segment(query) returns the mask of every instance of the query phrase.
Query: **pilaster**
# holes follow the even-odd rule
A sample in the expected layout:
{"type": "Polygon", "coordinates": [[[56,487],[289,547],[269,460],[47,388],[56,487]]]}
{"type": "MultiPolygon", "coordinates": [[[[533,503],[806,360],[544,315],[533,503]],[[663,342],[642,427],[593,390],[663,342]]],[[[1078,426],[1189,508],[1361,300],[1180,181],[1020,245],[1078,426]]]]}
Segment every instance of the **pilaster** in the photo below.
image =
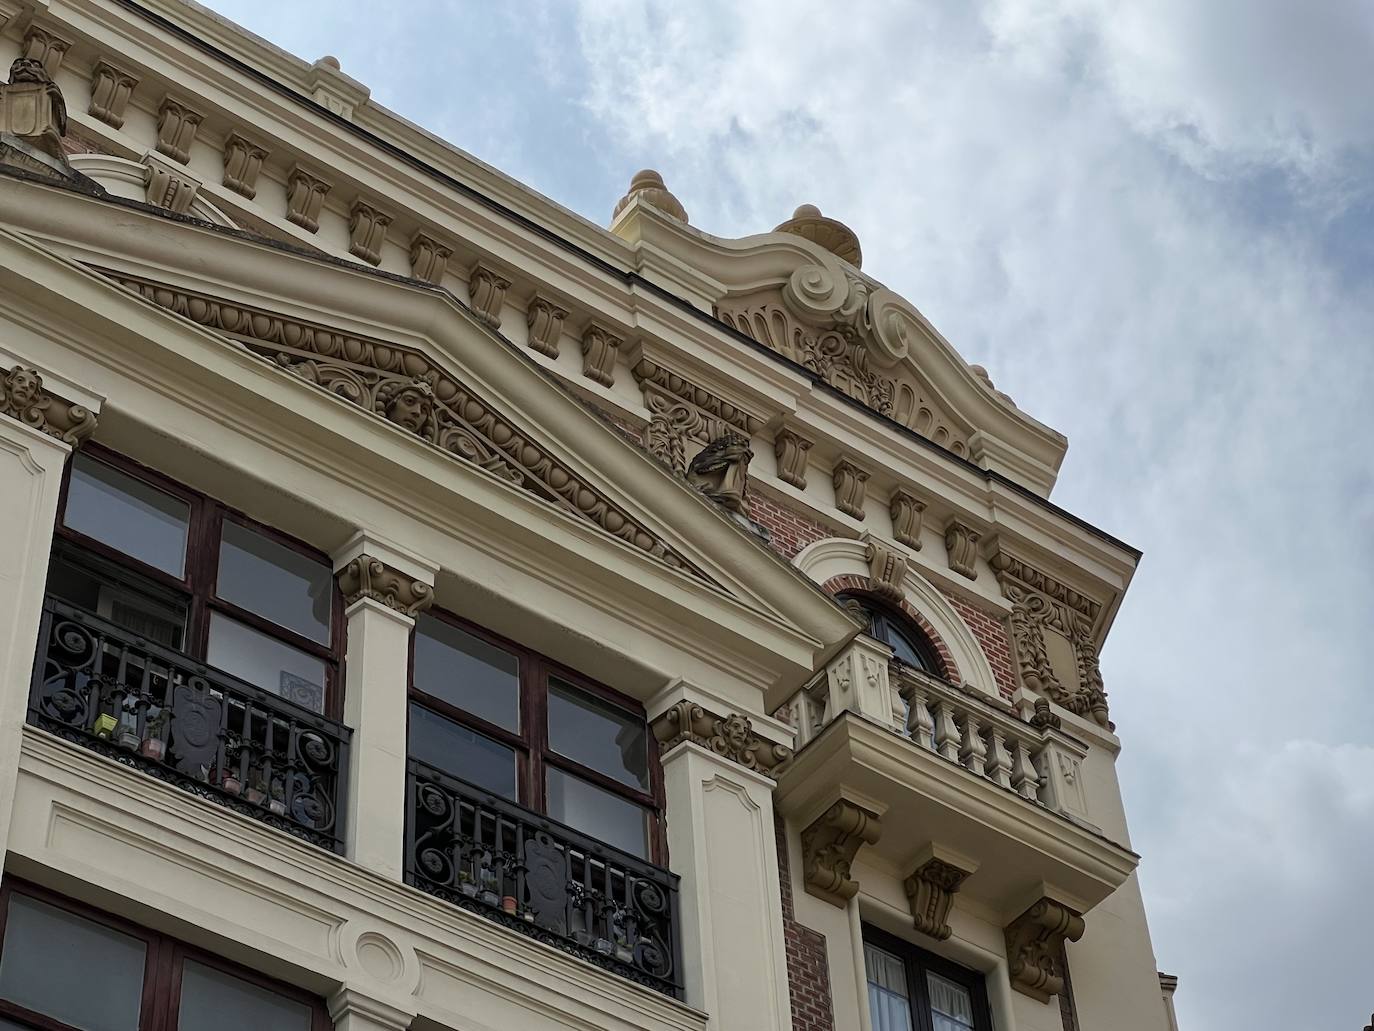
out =
{"type": "Polygon", "coordinates": [[[400,1007],[374,998],[353,988],[343,987],[328,998],[328,1009],[335,1031],[406,1031],[417,1014],[412,1009],[400,1007]]]}
{"type": "Polygon", "coordinates": [[[431,604],[436,565],[366,531],[359,531],[333,557],[335,572],[346,603],[347,638],[344,722],[354,730],[350,753],[346,842],[348,857],[381,875],[400,880],[403,872],[404,808],[409,650],[415,615],[431,604]]]}

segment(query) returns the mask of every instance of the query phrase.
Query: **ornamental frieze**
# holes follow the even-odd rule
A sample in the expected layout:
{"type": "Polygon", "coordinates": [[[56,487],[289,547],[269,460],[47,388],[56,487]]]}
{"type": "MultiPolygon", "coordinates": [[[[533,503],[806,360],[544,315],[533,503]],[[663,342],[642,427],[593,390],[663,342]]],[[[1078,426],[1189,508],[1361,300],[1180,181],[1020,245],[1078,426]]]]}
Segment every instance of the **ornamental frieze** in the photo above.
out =
{"type": "Polygon", "coordinates": [[[710,582],[707,576],[501,414],[419,350],[347,334],[267,312],[100,269],[114,281],[156,305],[229,336],[255,354],[443,450],[589,522],[669,566],[710,582]]]}
{"type": "Polygon", "coordinates": [[[94,433],[97,423],[96,416],[83,406],[70,402],[45,390],[41,375],[31,368],[15,365],[0,378],[0,414],[13,418],[73,447],[77,447],[94,433]]]}
{"type": "Polygon", "coordinates": [[[774,769],[792,757],[792,748],[765,740],[753,731],[752,721],[738,713],[720,716],[691,701],[683,700],[674,704],[652,721],[652,730],[661,752],[666,753],[684,741],[690,741],[755,772],[771,775],[774,769]]]}

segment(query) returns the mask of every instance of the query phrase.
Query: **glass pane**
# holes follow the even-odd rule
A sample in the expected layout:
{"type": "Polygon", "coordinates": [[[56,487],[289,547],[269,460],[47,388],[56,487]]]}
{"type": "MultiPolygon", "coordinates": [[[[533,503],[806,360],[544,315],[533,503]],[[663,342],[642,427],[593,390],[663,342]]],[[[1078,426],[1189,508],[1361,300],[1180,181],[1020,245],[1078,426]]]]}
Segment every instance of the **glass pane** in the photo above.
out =
{"type": "Polygon", "coordinates": [[[67,603],[98,615],[153,642],[178,650],[183,649],[187,611],[184,605],[139,588],[133,577],[114,576],[56,557],[50,567],[47,592],[67,603]]]}
{"type": "Polygon", "coordinates": [[[329,644],[332,595],[332,572],[329,566],[283,545],[253,530],[226,519],[223,525],[216,592],[219,597],[322,644],[329,644]]]}
{"type": "Polygon", "coordinates": [[[518,800],[517,769],[514,750],[416,704],[410,706],[409,741],[409,754],[417,760],[511,800],[518,800]]]}
{"type": "Polygon", "coordinates": [[[11,896],[6,924],[3,959],[0,963],[0,997],[85,1031],[137,1031],[143,986],[146,945],[141,940],[37,900],[16,894],[11,896]]]}
{"type": "Polygon", "coordinates": [[[935,973],[928,973],[927,978],[934,1031],[970,1031],[974,1028],[972,996],[968,989],[935,973]]]}
{"type": "Polygon", "coordinates": [[[873,1031],[912,1031],[912,1014],[905,967],[900,959],[867,943],[863,946],[867,973],[869,1005],[873,1031]]]}
{"type": "Polygon", "coordinates": [[[892,649],[896,659],[908,665],[931,673],[929,664],[922,653],[908,635],[889,622],[884,621],[883,626],[887,632],[884,636],[884,643],[888,644],[892,649]]]}
{"type": "Polygon", "coordinates": [[[647,736],[644,723],[597,701],[561,680],[550,678],[548,696],[548,730],[550,746],[563,755],[626,784],[648,791],[648,765],[647,736]]]}
{"type": "Polygon", "coordinates": [[[240,1031],[245,1027],[256,1031],[310,1031],[313,1014],[309,1006],[213,968],[188,960],[183,964],[179,1020],[179,1031],[240,1031]]]}
{"type": "Polygon", "coordinates": [[[415,637],[413,683],[416,688],[511,732],[519,732],[519,663],[517,657],[435,617],[422,614],[417,622],[415,637]]]}
{"type": "Polygon", "coordinates": [[[648,815],[644,808],[554,767],[547,769],[548,815],[596,839],[640,858],[648,858],[648,815]]]}
{"type": "Polygon", "coordinates": [[[178,578],[183,578],[189,514],[189,507],[185,502],[104,464],[79,454],[73,458],[64,522],[68,527],[178,578]]]}
{"type": "Polygon", "coordinates": [[[211,613],[206,662],[275,694],[318,712],[324,708],[325,665],[323,661],[219,613],[211,613]]]}

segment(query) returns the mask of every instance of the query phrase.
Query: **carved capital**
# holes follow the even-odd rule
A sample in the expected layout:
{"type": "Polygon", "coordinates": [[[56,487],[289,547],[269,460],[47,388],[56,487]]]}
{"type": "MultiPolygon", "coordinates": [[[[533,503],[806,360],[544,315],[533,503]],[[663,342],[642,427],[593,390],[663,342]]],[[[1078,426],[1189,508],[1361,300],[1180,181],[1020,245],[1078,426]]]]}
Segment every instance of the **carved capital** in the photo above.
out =
{"type": "Polygon", "coordinates": [[[870,570],[871,590],[876,594],[898,604],[904,600],[903,582],[907,571],[907,560],[897,551],[875,540],[870,539],[867,544],[867,559],[870,570]]]}
{"type": "Polygon", "coordinates": [[[775,438],[774,445],[778,475],[781,480],[800,489],[805,489],[808,457],[812,442],[787,429],[780,429],[775,438]]]}
{"type": "Polygon", "coordinates": [[[429,608],[433,600],[433,588],[364,553],[345,564],[337,573],[338,583],[346,605],[350,606],[362,598],[369,598],[405,615],[412,617],[429,608]]]}
{"type": "Polygon", "coordinates": [[[731,512],[745,514],[748,483],[748,466],[753,456],[748,440],[733,433],[728,433],[713,440],[693,458],[687,470],[687,480],[705,495],[731,512]]]}
{"type": "Polygon", "coordinates": [[[448,262],[452,255],[452,250],[427,234],[417,232],[412,238],[410,246],[409,256],[413,277],[430,284],[439,284],[446,270],[448,262]]]}
{"type": "Polygon", "coordinates": [[[91,97],[88,109],[90,115],[116,128],[122,128],[128,102],[139,82],[138,78],[102,58],[93,67],[91,83],[91,97]]]}
{"type": "Polygon", "coordinates": [[[836,505],[839,510],[856,519],[861,520],[865,519],[864,504],[869,473],[846,459],[841,459],[835,465],[832,475],[836,505]]]}
{"type": "Polygon", "coordinates": [[[470,305],[475,315],[483,322],[495,329],[499,329],[501,322],[501,315],[506,293],[510,286],[510,281],[490,266],[480,261],[472,266],[469,273],[469,291],[470,305]]]}
{"type": "Polygon", "coordinates": [[[84,407],[61,398],[44,389],[41,374],[30,368],[16,364],[0,378],[0,414],[8,416],[58,439],[75,448],[91,436],[96,429],[96,416],[84,407]]]}
{"type": "Polygon", "coordinates": [[[889,509],[892,522],[894,540],[914,550],[920,550],[922,546],[921,534],[923,519],[926,503],[905,489],[898,489],[891,495],[889,509]]]}
{"type": "Polygon", "coordinates": [[[202,114],[192,109],[184,102],[172,96],[164,96],[158,115],[156,150],[181,164],[189,162],[189,152],[203,118],[202,114]]]}
{"type": "Polygon", "coordinates": [[[45,73],[50,78],[55,75],[70,47],[70,42],[59,37],[49,30],[32,23],[23,37],[20,55],[22,59],[37,61],[42,64],[45,73]]]}
{"type": "Polygon", "coordinates": [[[948,939],[952,932],[947,920],[953,905],[953,897],[965,879],[973,872],[940,858],[933,856],[920,863],[904,884],[913,917],[915,929],[940,941],[948,939]]]}
{"type": "Polygon", "coordinates": [[[652,722],[652,732],[659,743],[660,753],[666,753],[684,741],[690,741],[756,772],[771,776],[773,769],[792,757],[791,748],[767,741],[756,734],[749,719],[737,713],[722,717],[710,712],[697,703],[683,699],[671,706],[652,722]]]}
{"type": "Polygon", "coordinates": [[[616,360],[622,340],[603,327],[594,323],[588,326],[582,337],[581,350],[583,357],[583,375],[604,387],[613,385],[616,360]]]}
{"type": "Polygon", "coordinates": [[[843,908],[858,891],[859,883],[851,878],[851,865],[861,845],[876,843],[880,836],[881,826],[877,815],[846,799],[840,799],[801,833],[801,840],[804,856],[804,872],[805,890],[810,894],[843,908]]]}
{"type": "Polygon", "coordinates": [[[532,297],[527,309],[528,347],[550,358],[557,358],[559,354],[559,344],[562,334],[564,323],[569,313],[566,308],[543,295],[537,293],[532,297]]]}
{"type": "Polygon", "coordinates": [[[379,264],[381,259],[381,251],[392,217],[361,199],[355,201],[350,211],[349,227],[350,237],[349,253],[373,265],[379,264]]]}
{"type": "Polygon", "coordinates": [[[298,165],[290,173],[287,185],[287,220],[311,233],[318,232],[319,218],[325,198],[331,189],[331,185],[298,165]]]}
{"type": "Polygon", "coordinates": [[[236,132],[227,137],[223,155],[224,172],[222,180],[223,185],[249,199],[255,198],[257,180],[264,162],[268,156],[268,150],[236,132]]]}
{"type": "Polygon", "coordinates": [[[945,541],[950,569],[968,579],[976,579],[977,575],[976,563],[977,553],[977,543],[982,535],[964,522],[952,518],[945,526],[945,541]]]}
{"type": "Polygon", "coordinates": [[[1078,941],[1086,930],[1082,916],[1050,898],[1042,898],[1006,927],[1004,932],[1011,981],[1013,988],[1044,1003],[1064,990],[1063,958],[1065,941],[1078,941]]]}

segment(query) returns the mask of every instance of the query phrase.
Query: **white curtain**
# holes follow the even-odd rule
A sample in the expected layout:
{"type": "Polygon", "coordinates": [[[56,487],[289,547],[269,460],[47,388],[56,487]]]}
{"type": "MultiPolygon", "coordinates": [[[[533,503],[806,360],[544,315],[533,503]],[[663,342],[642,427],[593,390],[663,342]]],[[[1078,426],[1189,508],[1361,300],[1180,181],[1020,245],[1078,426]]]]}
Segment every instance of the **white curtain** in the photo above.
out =
{"type": "Polygon", "coordinates": [[[865,950],[870,1014],[874,1031],[912,1031],[913,1027],[909,992],[904,965],[899,959],[866,943],[865,950]]]}
{"type": "Polygon", "coordinates": [[[927,980],[932,1012],[933,1028],[937,1031],[970,1031],[974,1027],[971,996],[967,989],[936,974],[929,972],[927,980]]]}

